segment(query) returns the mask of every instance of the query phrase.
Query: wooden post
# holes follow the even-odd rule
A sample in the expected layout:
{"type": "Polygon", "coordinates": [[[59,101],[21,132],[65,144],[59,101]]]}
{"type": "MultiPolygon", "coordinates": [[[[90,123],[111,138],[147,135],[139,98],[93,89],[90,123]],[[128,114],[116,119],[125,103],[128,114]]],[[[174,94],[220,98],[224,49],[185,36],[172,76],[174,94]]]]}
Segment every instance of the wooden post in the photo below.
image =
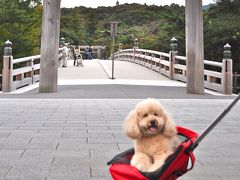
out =
{"type": "Polygon", "coordinates": [[[97,50],[97,59],[101,59],[101,47],[98,47],[97,50]]]}
{"type": "Polygon", "coordinates": [[[224,47],[224,51],[222,65],[222,77],[223,75],[222,82],[222,91],[224,94],[231,95],[233,90],[233,80],[232,76],[233,76],[232,70],[232,66],[231,51],[230,52],[231,46],[227,43],[224,47]]]}
{"type": "Polygon", "coordinates": [[[41,51],[40,72],[40,79],[39,92],[42,93],[47,93],[56,92],[57,90],[58,68],[58,55],[59,43],[60,21],[60,6],[61,0],[43,0],[43,7],[42,28],[41,47],[41,51]]]}
{"type": "Polygon", "coordinates": [[[118,54],[118,60],[122,60],[119,58],[121,57],[120,54],[122,49],[122,45],[123,44],[119,43],[118,54]]]}
{"type": "Polygon", "coordinates": [[[115,38],[117,34],[117,26],[118,22],[110,22],[111,26],[111,30],[112,40],[112,75],[111,79],[115,79],[114,76],[114,58],[115,44],[115,38]]]}
{"type": "Polygon", "coordinates": [[[135,62],[136,60],[136,49],[138,49],[138,41],[137,37],[134,41],[134,48],[133,46],[134,54],[134,63],[137,63],[135,62]]]}
{"type": "Polygon", "coordinates": [[[13,66],[12,59],[13,61],[12,50],[12,44],[8,39],[5,43],[4,53],[3,57],[3,61],[2,78],[2,92],[11,92],[12,90],[13,79],[12,74],[13,66]]]}
{"type": "Polygon", "coordinates": [[[202,4],[202,0],[185,0],[185,7],[186,29],[186,59],[187,59],[186,63],[187,67],[186,66],[187,74],[187,91],[188,93],[197,94],[204,94],[204,58],[203,37],[203,19],[202,4]]]}
{"type": "Polygon", "coordinates": [[[173,80],[174,78],[174,65],[176,60],[177,52],[178,54],[177,49],[177,40],[174,36],[170,41],[171,42],[170,46],[169,59],[169,79],[173,80]]]}

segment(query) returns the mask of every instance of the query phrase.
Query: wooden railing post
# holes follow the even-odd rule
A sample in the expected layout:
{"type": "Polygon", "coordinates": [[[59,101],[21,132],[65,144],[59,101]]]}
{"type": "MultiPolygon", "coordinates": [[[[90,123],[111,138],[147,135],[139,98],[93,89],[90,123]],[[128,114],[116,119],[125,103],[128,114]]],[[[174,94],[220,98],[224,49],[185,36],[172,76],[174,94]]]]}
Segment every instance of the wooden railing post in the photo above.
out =
{"type": "Polygon", "coordinates": [[[31,59],[31,65],[32,69],[31,73],[32,83],[33,85],[35,83],[34,76],[34,59],[31,59]]]}
{"type": "Polygon", "coordinates": [[[171,42],[170,46],[169,59],[169,79],[173,80],[174,78],[174,65],[176,62],[176,57],[178,52],[177,49],[177,40],[174,36],[170,41],[171,42]]]}
{"type": "Polygon", "coordinates": [[[66,38],[62,37],[61,36],[59,44],[59,48],[63,48],[65,43],[65,39],[66,38]]]}
{"type": "Polygon", "coordinates": [[[136,60],[136,49],[140,48],[138,46],[138,41],[137,37],[134,41],[134,48],[133,46],[134,54],[134,64],[136,60]]]}
{"type": "Polygon", "coordinates": [[[13,60],[12,51],[12,44],[8,39],[5,43],[4,53],[3,58],[3,62],[2,79],[2,92],[11,92],[12,90],[13,79],[12,76],[13,65],[12,60],[13,60]]]}
{"type": "Polygon", "coordinates": [[[101,48],[99,46],[97,49],[97,59],[101,59],[101,48]]]}
{"type": "Polygon", "coordinates": [[[122,47],[122,43],[119,43],[118,56],[118,60],[121,60],[122,59],[121,54],[122,47]]]}
{"type": "Polygon", "coordinates": [[[224,47],[223,59],[222,64],[222,90],[223,94],[227,94],[228,95],[232,94],[233,87],[232,78],[233,73],[232,72],[232,67],[231,50],[230,52],[231,46],[227,43],[224,47]]]}

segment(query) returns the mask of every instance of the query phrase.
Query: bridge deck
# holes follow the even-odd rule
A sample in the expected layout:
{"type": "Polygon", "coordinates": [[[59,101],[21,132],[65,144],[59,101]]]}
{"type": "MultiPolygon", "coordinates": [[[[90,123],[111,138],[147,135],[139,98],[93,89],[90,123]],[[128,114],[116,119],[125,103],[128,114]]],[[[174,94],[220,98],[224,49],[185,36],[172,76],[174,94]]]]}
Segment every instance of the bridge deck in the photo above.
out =
{"type": "MultiPolygon", "coordinates": [[[[96,59],[92,60],[83,60],[84,67],[79,67],[73,66],[73,60],[69,60],[68,62],[68,66],[67,68],[61,67],[59,69],[59,74],[58,74],[60,82],[64,80],[91,79],[108,79],[112,76],[111,72],[112,62],[109,60],[99,60],[96,59]]],[[[114,66],[114,77],[117,79],[123,79],[144,80],[153,80],[168,81],[170,85],[170,83],[176,81],[171,81],[166,77],[145,67],[135,64],[123,61],[115,61],[114,66]]]]}
{"type": "Polygon", "coordinates": [[[60,67],[58,72],[58,76],[59,80],[67,80],[86,79],[108,79],[108,77],[104,70],[96,60],[83,60],[84,65],[82,68],[81,66],[79,67],[73,66],[73,60],[69,60],[68,62],[68,66],[67,68],[63,67],[60,67]]]}
{"type": "MultiPolygon", "coordinates": [[[[152,80],[144,79],[150,83],[146,86],[139,80],[142,85],[110,84],[107,75],[96,61],[85,61],[85,68],[77,67],[59,68],[60,85],[58,93],[38,94],[37,89],[21,94],[0,94],[0,180],[10,179],[23,180],[77,180],[81,179],[94,180],[111,180],[106,162],[118,153],[132,146],[132,142],[122,132],[123,119],[139,100],[148,97],[156,97],[164,105],[178,125],[184,126],[200,132],[230,103],[232,96],[216,96],[207,94],[203,96],[186,94],[184,86],[170,86],[171,82],[164,79],[160,82],[165,83],[169,82],[168,86],[161,86],[152,80]],[[88,80],[80,79],[84,77],[84,71],[91,73],[87,69],[97,75],[98,79],[94,76],[88,76],[88,80]],[[102,80],[101,84],[87,85],[90,80],[97,82],[102,80]],[[62,76],[69,71],[73,76],[62,76]],[[70,86],[67,82],[76,83],[70,86]],[[95,71],[96,66],[100,72],[99,72],[95,71]]],[[[204,140],[195,151],[197,160],[195,168],[181,179],[185,180],[190,179],[239,179],[240,173],[239,169],[240,161],[240,128],[239,114],[240,104],[238,103],[226,117],[204,140]]]]}

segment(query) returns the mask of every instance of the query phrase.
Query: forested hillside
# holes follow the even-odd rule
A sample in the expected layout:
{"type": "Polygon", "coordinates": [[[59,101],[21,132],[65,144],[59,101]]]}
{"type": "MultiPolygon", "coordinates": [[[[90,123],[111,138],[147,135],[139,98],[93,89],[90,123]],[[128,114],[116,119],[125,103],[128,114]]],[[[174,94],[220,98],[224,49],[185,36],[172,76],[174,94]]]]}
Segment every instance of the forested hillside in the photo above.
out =
{"type": "MultiPolygon", "coordinates": [[[[134,39],[138,38],[140,48],[150,49],[165,52],[169,52],[169,41],[174,35],[178,40],[178,49],[180,55],[185,55],[185,7],[174,4],[170,6],[151,6],[135,4],[121,4],[113,7],[99,7],[94,9],[85,7],[65,8],[61,9],[61,36],[65,38],[67,42],[72,44],[93,45],[103,45],[107,46],[106,56],[109,55],[111,43],[110,26],[110,21],[118,21],[118,34],[116,40],[116,50],[118,47],[118,43],[122,43],[124,48],[132,48],[134,39]]],[[[8,39],[13,42],[13,47],[14,57],[18,57],[27,56],[39,53],[40,43],[42,6],[39,0],[34,0],[35,4],[29,5],[31,0],[20,1],[18,0],[0,0],[0,50],[2,55],[3,43],[8,39]]],[[[223,46],[228,42],[232,47],[232,55],[234,62],[234,70],[240,72],[240,0],[217,0],[216,4],[212,5],[206,10],[204,10],[204,37],[205,59],[220,61],[222,60],[223,46]]],[[[0,66],[2,62],[1,57],[0,66]]]]}
{"type": "Polygon", "coordinates": [[[123,45],[123,48],[132,48],[134,39],[138,38],[140,47],[143,48],[165,51],[169,51],[169,39],[174,36],[179,39],[179,44],[184,44],[184,8],[177,5],[166,6],[162,7],[133,4],[125,4],[112,7],[101,7],[94,9],[82,7],[78,7],[71,9],[62,9],[61,26],[61,35],[65,37],[70,43],[87,44],[102,44],[107,46],[111,44],[110,27],[110,21],[118,21],[118,34],[116,40],[116,47],[120,41],[123,45]]]}

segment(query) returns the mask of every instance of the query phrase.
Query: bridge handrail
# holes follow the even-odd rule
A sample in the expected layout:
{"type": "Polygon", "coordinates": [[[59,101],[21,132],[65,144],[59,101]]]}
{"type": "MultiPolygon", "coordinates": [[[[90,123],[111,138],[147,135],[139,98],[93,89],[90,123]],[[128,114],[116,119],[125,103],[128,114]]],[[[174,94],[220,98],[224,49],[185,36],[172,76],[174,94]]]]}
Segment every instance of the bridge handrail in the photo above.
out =
{"type": "Polygon", "coordinates": [[[24,58],[13,59],[13,64],[21,63],[22,62],[26,62],[32,60],[40,59],[40,55],[34,55],[36,56],[22,57],[24,58]]]}
{"type": "MultiPolygon", "coordinates": [[[[186,57],[177,55],[177,51],[171,51],[168,53],[161,52],[145,49],[140,49],[135,48],[129,49],[120,50],[114,53],[114,59],[122,60],[131,62],[139,64],[149,68],[162,74],[168,77],[173,80],[176,80],[186,82],[187,71],[186,66],[186,61],[187,61],[186,57]]],[[[206,88],[224,93],[226,93],[226,88],[231,88],[232,86],[231,82],[232,72],[232,63],[231,59],[225,59],[221,62],[212,61],[208,60],[204,60],[204,65],[212,66],[219,70],[212,70],[208,68],[210,67],[205,67],[204,72],[204,84],[205,88],[206,88]],[[230,78],[230,80],[226,80],[230,78]]]]}
{"type": "Polygon", "coordinates": [[[218,67],[222,67],[223,62],[222,64],[222,62],[218,62],[206,60],[204,60],[204,64],[218,67]]]}
{"type": "Polygon", "coordinates": [[[169,57],[169,54],[168,53],[160,52],[152,50],[138,49],[136,49],[136,52],[146,52],[152,54],[159,55],[167,57],[169,57]]]}
{"type": "MultiPolygon", "coordinates": [[[[222,62],[211,61],[209,60],[204,60],[204,64],[218,67],[222,67],[222,62]]],[[[176,59],[186,61],[186,57],[184,56],[176,56],[175,55],[176,59]]]]}
{"type": "Polygon", "coordinates": [[[186,57],[184,56],[176,56],[176,60],[177,59],[181,60],[186,61],[186,57]]]}
{"type": "MultiPolygon", "coordinates": [[[[10,63],[9,72],[7,76],[8,76],[10,83],[9,83],[11,87],[7,88],[10,90],[8,91],[13,91],[17,89],[28,85],[33,84],[39,81],[40,77],[40,67],[41,55],[33,55],[35,56],[30,56],[21,58],[13,59],[12,55],[8,60],[10,63]],[[16,64],[20,64],[21,62],[21,66],[16,64]]],[[[62,49],[64,48],[59,48],[59,53],[58,57],[59,63],[59,67],[62,63],[62,49]]],[[[1,84],[4,82],[0,82],[0,89],[1,91],[3,85],[1,84]]],[[[0,79],[2,80],[2,76],[0,79]]]]}
{"type": "MultiPolygon", "coordinates": [[[[157,51],[145,49],[135,49],[135,52],[140,52],[152,54],[159,55],[167,57],[169,57],[169,54],[167,53],[157,51]]],[[[121,52],[134,51],[134,49],[123,49],[125,50],[121,50],[121,52]]],[[[114,53],[119,53],[117,52],[116,52],[114,53]]]]}

